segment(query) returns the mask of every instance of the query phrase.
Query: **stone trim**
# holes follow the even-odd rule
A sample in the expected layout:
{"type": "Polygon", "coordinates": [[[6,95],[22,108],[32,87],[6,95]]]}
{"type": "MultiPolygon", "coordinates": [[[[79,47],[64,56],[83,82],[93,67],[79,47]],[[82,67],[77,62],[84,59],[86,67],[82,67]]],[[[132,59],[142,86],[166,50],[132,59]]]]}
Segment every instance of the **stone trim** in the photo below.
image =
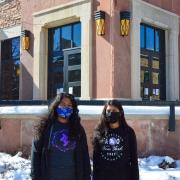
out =
{"type": "Polygon", "coordinates": [[[21,35],[21,26],[17,26],[13,27],[4,29],[0,29],[0,41],[16,37],[21,35]]]}
{"type": "MultiPolygon", "coordinates": [[[[157,120],[159,119],[164,120],[169,120],[169,107],[167,106],[160,107],[156,106],[128,106],[124,105],[123,108],[125,113],[125,117],[128,119],[133,120],[137,119],[142,120],[142,119],[157,120]]],[[[6,119],[10,118],[11,119],[22,118],[22,117],[26,119],[28,118],[41,117],[46,116],[48,113],[48,106],[46,105],[39,105],[31,106],[26,105],[22,106],[8,106],[0,107],[0,119],[6,119]]],[[[82,119],[86,120],[91,119],[99,119],[101,115],[104,106],[79,105],[78,107],[79,109],[79,113],[82,119]]],[[[175,112],[176,120],[180,120],[180,107],[176,106],[175,108],[175,112]]]]}
{"type": "Polygon", "coordinates": [[[33,80],[34,84],[33,89],[33,99],[38,99],[43,100],[47,99],[47,73],[48,51],[48,41],[47,43],[48,35],[48,28],[50,28],[79,21],[81,22],[81,57],[82,61],[81,66],[81,99],[90,99],[92,96],[92,37],[92,8],[92,4],[91,0],[78,0],[59,6],[47,9],[33,14],[33,21],[34,27],[33,25],[34,39],[35,39],[34,44],[34,65],[33,80]]]}
{"type": "Polygon", "coordinates": [[[179,24],[179,16],[173,13],[160,8],[143,1],[139,0],[132,0],[132,12],[131,35],[131,69],[132,73],[131,78],[131,88],[132,86],[131,93],[132,99],[141,100],[140,93],[140,23],[142,22],[165,30],[166,50],[165,54],[166,60],[166,100],[175,100],[179,99],[179,73],[178,46],[179,24]]]}

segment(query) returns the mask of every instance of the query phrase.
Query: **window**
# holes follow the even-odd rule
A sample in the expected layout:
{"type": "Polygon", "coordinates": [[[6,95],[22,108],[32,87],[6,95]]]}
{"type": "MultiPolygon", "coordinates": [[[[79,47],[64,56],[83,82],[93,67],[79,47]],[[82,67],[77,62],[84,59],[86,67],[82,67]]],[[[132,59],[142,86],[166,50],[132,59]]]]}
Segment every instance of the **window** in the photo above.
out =
{"type": "Polygon", "coordinates": [[[141,25],[140,32],[140,38],[141,36],[140,43],[141,43],[140,46],[141,48],[145,48],[145,34],[144,36],[145,32],[145,27],[141,25]]]}
{"type": "Polygon", "coordinates": [[[11,100],[15,100],[19,99],[19,83],[20,65],[20,39],[21,38],[17,37],[16,38],[5,40],[1,42],[1,53],[2,51],[1,58],[2,56],[1,63],[0,88],[1,94],[0,92],[1,99],[5,99],[6,100],[10,99],[11,100]]]}
{"type": "Polygon", "coordinates": [[[140,75],[141,83],[141,95],[142,99],[151,100],[165,100],[166,98],[166,88],[165,83],[166,85],[165,76],[165,32],[162,30],[145,24],[141,24],[140,30],[141,46],[140,44],[141,50],[141,59],[140,57],[141,65],[141,71],[140,75]]]}
{"type": "Polygon", "coordinates": [[[70,25],[66,26],[65,26],[61,28],[61,35],[62,45],[62,49],[65,49],[73,47],[72,46],[72,26],[70,25]]]}
{"type": "Polygon", "coordinates": [[[146,27],[146,35],[145,33],[146,37],[146,42],[145,40],[146,49],[150,50],[154,50],[154,29],[150,27],[146,27]]]}
{"type": "Polygon", "coordinates": [[[160,30],[159,30],[156,28],[143,24],[141,24],[140,29],[140,44],[141,42],[140,46],[141,48],[154,51],[159,52],[159,48],[160,36],[160,30]]]}
{"type": "Polygon", "coordinates": [[[160,37],[160,33],[157,29],[155,32],[155,48],[156,46],[155,51],[159,52],[159,45],[160,39],[159,35],[160,37]]]}
{"type": "Polygon", "coordinates": [[[50,29],[49,30],[49,46],[48,73],[48,99],[52,99],[55,95],[61,91],[65,91],[71,93],[72,93],[77,97],[79,97],[81,93],[80,92],[81,71],[80,67],[81,63],[81,56],[80,52],[81,42],[81,23],[80,22],[71,24],[50,29]],[[67,52],[69,53],[64,53],[67,52]]]}
{"type": "Polygon", "coordinates": [[[81,24],[79,23],[75,24],[73,26],[73,47],[80,47],[81,45],[81,24]]]}

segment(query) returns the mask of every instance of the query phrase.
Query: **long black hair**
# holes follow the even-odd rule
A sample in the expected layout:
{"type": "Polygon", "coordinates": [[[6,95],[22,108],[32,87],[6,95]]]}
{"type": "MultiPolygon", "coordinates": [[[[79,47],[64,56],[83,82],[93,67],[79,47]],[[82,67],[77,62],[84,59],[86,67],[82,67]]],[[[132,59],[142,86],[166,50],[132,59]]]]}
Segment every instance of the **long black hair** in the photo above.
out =
{"type": "Polygon", "coordinates": [[[110,100],[105,103],[107,104],[105,104],[99,121],[95,129],[93,137],[93,144],[94,148],[96,148],[97,142],[101,140],[103,135],[107,132],[109,128],[109,124],[107,120],[106,119],[106,110],[108,105],[113,106],[119,109],[120,113],[121,114],[119,119],[118,119],[120,126],[120,127],[125,129],[125,128],[129,127],[125,119],[124,115],[124,111],[122,106],[120,102],[119,101],[114,99],[115,100],[110,100]]]}
{"type": "Polygon", "coordinates": [[[80,126],[81,128],[80,122],[79,111],[77,105],[77,103],[73,95],[66,93],[61,93],[56,96],[50,105],[48,109],[49,109],[49,111],[47,117],[43,118],[40,122],[36,127],[36,131],[35,138],[39,139],[40,138],[43,136],[47,129],[47,128],[51,126],[56,119],[57,121],[58,115],[56,109],[64,97],[65,98],[69,98],[72,104],[73,111],[70,117],[69,118],[69,138],[72,139],[76,137],[80,131],[80,126]]]}

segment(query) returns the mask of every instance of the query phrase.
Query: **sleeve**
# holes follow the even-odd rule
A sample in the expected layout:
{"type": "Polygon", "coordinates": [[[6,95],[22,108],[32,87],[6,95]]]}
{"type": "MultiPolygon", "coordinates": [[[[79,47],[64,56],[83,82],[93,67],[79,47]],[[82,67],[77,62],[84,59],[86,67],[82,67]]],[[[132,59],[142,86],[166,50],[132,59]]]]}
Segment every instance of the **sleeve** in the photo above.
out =
{"type": "Polygon", "coordinates": [[[90,180],[91,178],[91,170],[90,161],[88,149],[87,140],[86,134],[84,128],[82,129],[83,133],[83,152],[84,158],[83,157],[84,170],[84,180],[90,180]]]}
{"type": "Polygon", "coordinates": [[[34,140],[32,144],[31,157],[31,176],[32,180],[41,180],[41,156],[42,152],[41,154],[42,144],[41,146],[42,142],[39,140],[34,140]]]}
{"type": "Polygon", "coordinates": [[[132,130],[130,137],[130,153],[131,169],[131,180],[139,180],[139,171],[138,164],[137,149],[137,144],[135,132],[132,130]]]}

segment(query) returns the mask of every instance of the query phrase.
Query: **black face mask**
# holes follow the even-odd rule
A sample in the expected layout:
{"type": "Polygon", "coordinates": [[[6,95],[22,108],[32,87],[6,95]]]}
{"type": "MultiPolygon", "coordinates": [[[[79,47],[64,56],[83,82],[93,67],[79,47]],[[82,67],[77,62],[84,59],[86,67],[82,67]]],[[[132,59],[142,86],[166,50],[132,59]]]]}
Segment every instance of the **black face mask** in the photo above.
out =
{"type": "Polygon", "coordinates": [[[120,112],[110,112],[106,114],[106,121],[109,123],[113,123],[117,122],[120,118],[121,114],[120,112]]]}

